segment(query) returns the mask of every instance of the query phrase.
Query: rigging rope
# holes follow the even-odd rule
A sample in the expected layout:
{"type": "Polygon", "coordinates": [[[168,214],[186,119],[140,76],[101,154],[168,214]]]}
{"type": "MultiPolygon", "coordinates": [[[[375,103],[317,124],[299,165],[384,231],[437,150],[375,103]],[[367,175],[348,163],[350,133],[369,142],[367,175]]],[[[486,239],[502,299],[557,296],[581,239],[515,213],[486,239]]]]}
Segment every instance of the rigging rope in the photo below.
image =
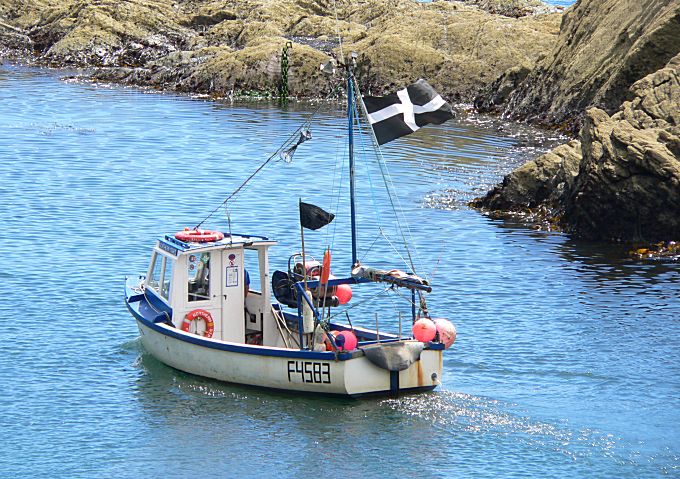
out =
{"type": "Polygon", "coordinates": [[[328,321],[342,314],[344,314],[348,311],[365,303],[373,300],[379,296],[388,292],[392,288],[391,284],[390,286],[374,295],[361,301],[355,302],[350,306],[348,306],[344,309],[328,317],[328,321]]]}
{"type": "Polygon", "coordinates": [[[336,32],[336,33],[339,43],[340,59],[341,63],[344,63],[344,55],[343,51],[342,38],[340,34],[339,26],[338,13],[336,0],[333,1],[334,7],[336,32]]]}
{"type": "MultiPolygon", "coordinates": [[[[203,220],[198,223],[194,229],[197,229],[209,219],[218,211],[223,207],[225,207],[229,201],[236,197],[251,180],[276,158],[296,142],[302,132],[311,126],[312,121],[323,105],[320,101],[318,106],[298,128],[294,132],[290,134],[281,146],[272,154],[239,186],[221,203],[208,214],[203,220]]],[[[327,96],[330,97],[335,94],[342,87],[339,85],[327,96]]]]}
{"type": "MultiPolygon", "coordinates": [[[[402,222],[403,222],[407,231],[412,244],[413,242],[413,236],[407,221],[404,218],[400,218],[400,212],[403,217],[403,210],[399,202],[398,196],[393,193],[394,183],[387,169],[386,164],[373,129],[369,128],[374,145],[378,162],[390,203],[396,219],[398,228],[409,260],[409,264],[414,274],[418,273],[414,263],[413,256],[411,253],[402,222]]],[[[357,93],[356,98],[357,103],[361,104],[364,115],[368,116],[362,96],[357,93]]],[[[355,77],[351,77],[355,84],[355,91],[359,93],[359,87],[355,77]]],[[[417,254],[417,250],[414,246],[415,253],[417,254]]]]}
{"type": "MultiPolygon", "coordinates": [[[[329,210],[337,216],[340,209],[341,192],[343,187],[343,180],[345,176],[345,172],[346,160],[348,153],[346,142],[343,141],[344,135],[341,134],[336,136],[335,149],[332,183],[330,191],[330,205],[329,210]]],[[[333,221],[332,227],[324,229],[325,233],[324,238],[325,244],[333,250],[339,221],[333,221]]]]}
{"type": "MultiPolygon", "coordinates": [[[[368,162],[364,162],[363,166],[364,166],[369,185],[369,190],[372,204],[379,230],[382,230],[382,226],[381,219],[378,214],[379,210],[376,200],[375,190],[368,162]]],[[[359,134],[357,138],[360,144],[364,159],[368,157],[363,135],[359,134]]],[[[359,112],[355,108],[355,118],[356,122],[359,126],[360,133],[364,133],[361,127],[359,112]]],[[[364,257],[375,243],[375,241],[364,254],[364,257]]]]}

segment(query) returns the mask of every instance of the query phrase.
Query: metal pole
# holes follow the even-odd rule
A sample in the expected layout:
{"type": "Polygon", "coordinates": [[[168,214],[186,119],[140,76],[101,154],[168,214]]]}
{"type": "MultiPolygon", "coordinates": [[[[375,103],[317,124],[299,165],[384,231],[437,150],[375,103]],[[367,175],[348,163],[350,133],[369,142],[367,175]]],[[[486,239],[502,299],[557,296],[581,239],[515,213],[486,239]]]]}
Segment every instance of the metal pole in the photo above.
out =
{"type": "Polygon", "coordinates": [[[354,141],[353,136],[354,112],[354,90],[351,66],[347,64],[347,84],[348,106],[347,112],[348,116],[348,136],[349,158],[350,203],[351,223],[352,247],[352,266],[358,263],[356,237],[355,196],[355,176],[354,153],[353,145],[354,141]]]}
{"type": "Polygon", "coordinates": [[[398,315],[399,323],[399,340],[403,339],[402,338],[402,314],[400,310],[398,315]]]}
{"type": "Polygon", "coordinates": [[[376,336],[378,344],[380,342],[379,325],[378,317],[378,313],[376,311],[375,315],[376,325],[376,336]]]}
{"type": "Polygon", "coordinates": [[[416,292],[412,288],[411,292],[411,296],[412,316],[412,322],[415,323],[416,319],[416,307],[415,303],[416,297],[416,292]]]}
{"type": "MultiPolygon", "coordinates": [[[[303,272],[304,289],[303,293],[306,297],[307,291],[307,279],[306,260],[306,256],[304,238],[304,228],[302,225],[302,221],[300,221],[302,254],[303,272]]],[[[298,297],[299,304],[298,311],[299,317],[298,321],[299,327],[300,349],[304,349],[304,344],[303,337],[304,339],[303,328],[303,310],[304,306],[298,297]]],[[[301,205],[301,198],[299,198],[299,212],[301,205]]]]}

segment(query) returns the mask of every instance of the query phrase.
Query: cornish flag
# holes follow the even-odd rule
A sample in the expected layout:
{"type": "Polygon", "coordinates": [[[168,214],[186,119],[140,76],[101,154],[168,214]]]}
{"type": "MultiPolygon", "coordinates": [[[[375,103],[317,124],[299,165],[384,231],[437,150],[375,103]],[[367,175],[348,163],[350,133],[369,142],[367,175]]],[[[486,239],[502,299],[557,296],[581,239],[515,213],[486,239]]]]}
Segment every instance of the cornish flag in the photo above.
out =
{"type": "Polygon", "coordinates": [[[379,144],[381,145],[398,138],[413,133],[421,127],[431,123],[440,124],[453,118],[452,108],[425,80],[419,79],[418,81],[397,93],[381,97],[364,97],[364,101],[368,114],[369,122],[372,126],[379,144]]]}

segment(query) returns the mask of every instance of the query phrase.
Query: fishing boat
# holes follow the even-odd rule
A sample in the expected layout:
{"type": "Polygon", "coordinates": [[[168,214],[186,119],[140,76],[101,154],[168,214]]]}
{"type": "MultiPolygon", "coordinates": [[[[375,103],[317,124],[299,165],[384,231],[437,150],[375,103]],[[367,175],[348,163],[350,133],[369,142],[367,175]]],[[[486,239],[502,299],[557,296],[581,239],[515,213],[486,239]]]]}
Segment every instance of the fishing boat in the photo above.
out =
{"type": "MultiPolygon", "coordinates": [[[[349,185],[349,212],[351,223],[351,270],[338,277],[331,274],[331,252],[328,248],[318,262],[305,250],[304,231],[318,229],[331,222],[335,216],[314,205],[299,200],[302,251],[289,255],[287,271],[270,272],[269,252],[278,242],[263,236],[200,228],[204,223],[157,238],[146,274],[126,277],[125,303],[137,323],[143,348],[162,363],[185,372],[222,381],[289,392],[358,397],[369,395],[392,395],[433,390],[442,383],[443,354],[455,339],[455,328],[448,320],[431,318],[424,297],[433,291],[429,282],[414,271],[373,268],[358,261],[355,198],[354,137],[355,123],[367,117],[375,147],[416,130],[427,123],[441,123],[452,116],[451,107],[423,80],[386,97],[361,97],[354,74],[355,55],[345,64],[334,61],[321,68],[325,71],[341,66],[347,90],[349,185]],[[353,289],[378,284],[402,291],[410,306],[410,315],[390,318],[391,324],[400,326],[387,334],[370,314],[368,324],[360,324],[361,318],[335,312],[349,307],[353,289]],[[245,256],[256,257],[256,268],[246,267],[245,256]],[[252,275],[258,284],[249,284],[252,275]]],[[[278,157],[289,160],[299,145],[312,135],[302,128],[298,140],[279,149],[278,157]]]]}

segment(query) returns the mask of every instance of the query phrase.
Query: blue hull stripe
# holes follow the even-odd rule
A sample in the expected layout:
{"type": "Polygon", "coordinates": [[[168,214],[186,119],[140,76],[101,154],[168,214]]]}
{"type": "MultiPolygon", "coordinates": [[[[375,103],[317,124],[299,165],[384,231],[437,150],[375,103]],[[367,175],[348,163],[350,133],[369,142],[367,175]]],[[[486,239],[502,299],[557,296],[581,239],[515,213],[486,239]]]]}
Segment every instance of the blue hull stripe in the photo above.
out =
{"type": "MultiPolygon", "coordinates": [[[[244,354],[248,354],[260,356],[279,357],[303,359],[335,360],[346,361],[364,354],[359,351],[338,353],[337,358],[334,352],[320,352],[304,350],[292,350],[274,349],[262,346],[246,345],[227,343],[219,343],[207,340],[198,335],[188,335],[173,328],[164,327],[154,321],[160,317],[149,318],[140,313],[139,309],[143,303],[147,303],[155,298],[147,293],[152,298],[133,292],[126,284],[126,306],[135,319],[147,327],[159,333],[181,341],[187,342],[208,348],[244,354]]],[[[430,343],[425,347],[430,350],[443,349],[443,344],[430,343]]],[[[169,309],[165,304],[158,300],[155,308],[169,309]]],[[[171,309],[168,316],[172,315],[171,309]]]]}
{"type": "MultiPolygon", "coordinates": [[[[301,350],[285,350],[273,349],[261,346],[240,345],[223,343],[218,343],[206,340],[199,336],[182,334],[172,329],[162,326],[143,316],[137,311],[126,301],[127,307],[135,319],[147,327],[159,333],[181,341],[198,345],[207,348],[220,350],[244,354],[249,354],[261,356],[280,357],[304,359],[335,360],[336,358],[334,352],[320,352],[301,350]]],[[[351,359],[356,356],[349,352],[338,354],[337,359],[342,361],[351,359]]]]}

